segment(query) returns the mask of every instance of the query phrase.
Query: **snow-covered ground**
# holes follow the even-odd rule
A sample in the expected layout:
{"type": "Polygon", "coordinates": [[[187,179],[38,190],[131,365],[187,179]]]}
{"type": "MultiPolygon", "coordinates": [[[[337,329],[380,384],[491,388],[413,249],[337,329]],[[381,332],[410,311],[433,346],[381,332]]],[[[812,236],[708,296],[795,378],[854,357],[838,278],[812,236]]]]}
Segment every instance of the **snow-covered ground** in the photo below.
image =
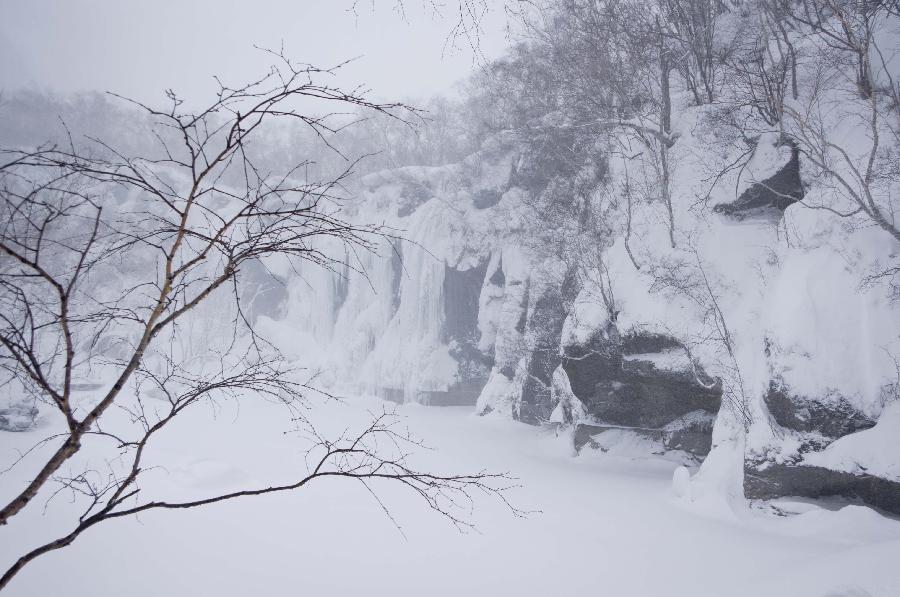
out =
{"type": "MultiPolygon", "coordinates": [[[[72,546],[39,559],[23,571],[8,588],[10,596],[93,596],[370,595],[374,596],[545,595],[685,596],[894,597],[900,594],[900,522],[863,507],[847,506],[837,511],[801,503],[781,503],[782,517],[769,506],[712,509],[675,496],[672,480],[677,463],[668,460],[588,452],[574,458],[565,439],[510,420],[474,416],[469,408],[434,408],[411,405],[398,408],[411,430],[435,449],[415,456],[417,465],[447,472],[487,469],[515,474],[522,486],[509,495],[520,508],[540,511],[518,520],[496,501],[479,498],[474,516],[478,531],[462,534],[398,486],[375,486],[404,532],[399,532],[363,487],[349,480],[324,480],[296,493],[240,500],[184,512],[154,512],[91,529],[72,546]]],[[[261,485],[288,479],[304,466],[298,438],[284,431],[284,412],[269,405],[227,404],[217,411],[198,409],[165,435],[150,459],[163,465],[143,487],[164,496],[201,496],[241,486],[261,485]]],[[[60,494],[44,516],[38,503],[0,532],[0,561],[4,566],[52,529],[63,530],[66,496],[60,494]]],[[[368,410],[379,411],[386,405],[372,397],[313,407],[311,415],[326,432],[364,423],[368,410]]],[[[5,463],[53,427],[49,422],[32,432],[0,434],[0,457],[5,463]]],[[[0,476],[0,497],[6,497],[19,485],[25,469],[16,468],[0,476]]]]}

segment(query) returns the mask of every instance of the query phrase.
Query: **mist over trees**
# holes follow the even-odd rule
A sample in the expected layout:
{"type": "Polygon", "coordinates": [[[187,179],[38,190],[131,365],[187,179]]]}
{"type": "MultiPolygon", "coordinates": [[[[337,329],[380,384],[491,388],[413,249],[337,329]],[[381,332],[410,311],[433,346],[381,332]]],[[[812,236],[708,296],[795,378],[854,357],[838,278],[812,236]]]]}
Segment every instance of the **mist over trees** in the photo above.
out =
{"type": "Polygon", "coordinates": [[[323,438],[304,414],[305,392],[314,391],[314,373],[290,364],[254,326],[260,271],[271,258],[310,262],[329,270],[347,266],[322,249],[330,241],[364,253],[395,232],[377,224],[354,223],[344,215],[344,182],[360,157],[351,160],[330,142],[365,113],[348,117],[330,106],[349,107],[385,117],[362,138],[393,141],[389,121],[408,128],[416,111],[400,103],[377,103],[321,82],[330,72],[296,63],[273,51],[274,67],[264,78],[236,87],[222,86],[215,101],[199,112],[183,108],[183,100],[169,91],[169,105],[159,109],[118,97],[124,108],[99,95],[79,96],[72,105],[29,93],[13,97],[4,108],[30,114],[31,119],[15,119],[6,139],[21,144],[0,150],[2,205],[0,292],[1,385],[17,399],[21,413],[37,412],[34,404],[48,405],[64,417],[67,430],[37,443],[52,446],[29,483],[0,510],[0,526],[6,525],[43,492],[67,492],[84,507],[74,526],[56,539],[23,554],[0,578],[0,590],[34,558],[67,546],[96,524],[154,509],[187,509],[238,498],[299,489],[319,477],[347,477],[367,484],[390,479],[405,485],[460,528],[470,524],[454,509],[474,491],[503,497],[505,475],[482,472],[459,475],[417,471],[407,463],[408,450],[422,446],[388,411],[377,415],[361,431],[323,438]],[[179,501],[147,496],[142,487],[143,455],[163,429],[196,405],[251,398],[281,403],[296,429],[313,437],[308,471],[292,482],[179,501]],[[274,122],[287,122],[308,157],[270,153],[264,142],[254,143],[257,131],[268,127],[269,135],[285,134],[274,122]],[[48,132],[44,118],[62,108],[55,137],[30,149],[26,140],[48,132]],[[72,463],[85,444],[105,443],[101,457],[72,463]],[[336,154],[344,169],[325,174],[335,164],[317,164],[308,156],[336,154]],[[95,135],[126,139],[120,147],[95,135]],[[93,131],[74,137],[70,125],[93,131]]]}
{"type": "MultiPolygon", "coordinates": [[[[466,112],[475,115],[475,135],[511,131],[525,147],[523,160],[540,161],[529,170],[540,180],[535,186],[538,217],[533,232],[542,244],[551,236],[564,246],[558,250],[585,281],[593,280],[614,321],[614,292],[603,262],[602,248],[621,234],[634,267],[653,277],[656,289],[675,292],[704,307],[710,328],[698,342],[715,345],[724,358],[719,369],[729,401],[749,425],[748,397],[727,319],[717,303],[718,290],[694,245],[696,224],[708,218],[709,197],[737,173],[738,182],[763,138],[800,155],[807,192],[768,187],[783,207],[798,201],[807,209],[828,211],[844,229],[878,228],[885,244],[897,238],[898,133],[900,129],[893,33],[899,22],[896,2],[769,1],[739,2],[692,0],[649,2],[577,0],[533,3],[524,13],[524,40],[470,83],[466,112]],[[715,141],[727,147],[728,155],[704,165],[705,190],[693,196],[674,196],[672,178],[685,175],[670,155],[684,129],[673,126],[673,106],[680,112],[696,106],[700,115],[693,128],[714,130],[715,141]],[[638,206],[646,206],[642,218],[660,218],[668,227],[669,251],[633,251],[632,226],[638,206]],[[608,187],[612,169],[621,181],[616,189],[608,187]]],[[[897,298],[897,257],[872,263],[866,281],[882,284],[897,298]]],[[[715,206],[716,213],[733,213],[734,206],[715,206]]]]}

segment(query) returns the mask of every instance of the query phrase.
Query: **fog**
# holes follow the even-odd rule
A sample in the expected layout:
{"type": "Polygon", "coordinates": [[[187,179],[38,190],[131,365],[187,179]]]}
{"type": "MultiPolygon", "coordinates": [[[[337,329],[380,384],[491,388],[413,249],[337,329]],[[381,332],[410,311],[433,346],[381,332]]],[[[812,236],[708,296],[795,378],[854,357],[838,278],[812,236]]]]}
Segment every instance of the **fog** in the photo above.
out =
{"type": "Polygon", "coordinates": [[[609,594],[618,597],[897,597],[900,593],[900,73],[900,0],[69,0],[0,0],[0,597],[214,595],[529,596],[609,594]]]}
{"type": "Polygon", "coordinates": [[[272,61],[253,46],[284,49],[291,59],[327,67],[353,59],[337,82],[350,85],[365,84],[377,98],[420,98],[451,89],[454,83],[502,52],[507,43],[505,34],[506,18],[498,0],[483,17],[475,49],[467,38],[450,35],[459,17],[458,9],[416,2],[329,0],[263,0],[251,3],[232,0],[125,2],[114,0],[39,0],[24,2],[1,0],[0,53],[5,57],[0,72],[0,88],[27,88],[64,93],[89,90],[110,91],[145,101],[159,101],[165,89],[173,89],[186,98],[197,98],[216,90],[213,74],[237,84],[261,73],[272,61]]]}

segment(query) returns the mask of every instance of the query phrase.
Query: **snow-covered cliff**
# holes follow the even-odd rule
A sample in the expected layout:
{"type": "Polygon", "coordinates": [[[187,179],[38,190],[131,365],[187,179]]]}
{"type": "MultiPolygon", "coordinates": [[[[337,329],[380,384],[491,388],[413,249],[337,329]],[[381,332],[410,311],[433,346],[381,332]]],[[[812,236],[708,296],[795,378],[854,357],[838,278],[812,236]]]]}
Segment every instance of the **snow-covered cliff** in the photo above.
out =
{"type": "Polygon", "coordinates": [[[396,401],[430,404],[470,404],[480,413],[514,417],[528,423],[573,426],[576,447],[605,445],[623,430],[648,438],[657,449],[678,450],[697,462],[707,459],[694,481],[698,497],[712,484],[718,493],[766,498],[785,494],[854,496],[892,511],[900,511],[900,484],[895,460],[875,438],[897,435],[891,414],[897,390],[900,314],[883,286],[864,283],[873,263],[890,259],[898,246],[879,229],[846,226],[827,211],[808,208],[800,198],[828,191],[807,175],[796,148],[774,132],[756,135],[745,168],[726,171],[738,150],[719,134],[711,108],[683,105],[673,125],[677,141],[671,149],[674,237],[661,201],[625,200],[637,172],[652,168],[649,154],[628,160],[606,155],[598,181],[585,200],[604,223],[567,227],[581,208],[557,204],[560,213],[543,212],[548,186],[533,185],[536,164],[515,135],[493,136],[479,152],[452,166],[387,170],[362,178],[356,216],[396,229],[375,254],[349,255],[347,270],[294,272],[267,263],[288,282],[283,314],[262,321],[289,354],[321,371],[320,381],[340,391],[368,391],[396,401]],[[713,182],[710,173],[727,171],[713,182]]]}

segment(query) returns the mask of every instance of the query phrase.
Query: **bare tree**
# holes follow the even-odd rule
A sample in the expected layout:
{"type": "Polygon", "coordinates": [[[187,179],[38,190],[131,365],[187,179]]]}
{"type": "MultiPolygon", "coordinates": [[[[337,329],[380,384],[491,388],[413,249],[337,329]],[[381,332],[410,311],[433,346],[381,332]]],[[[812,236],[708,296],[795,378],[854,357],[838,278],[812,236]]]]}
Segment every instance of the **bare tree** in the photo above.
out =
{"type": "Polygon", "coordinates": [[[752,422],[750,402],[751,398],[745,385],[744,377],[736,352],[738,339],[733,335],[722,307],[720,297],[722,290],[719,283],[713,280],[696,248],[690,245],[682,255],[662,258],[648,273],[652,280],[650,291],[669,293],[687,300],[698,309],[703,327],[694,338],[679,338],[691,362],[697,382],[706,387],[712,387],[721,382],[723,396],[729,409],[741,421],[746,431],[752,422]],[[718,356],[714,365],[715,379],[709,378],[706,373],[702,373],[694,354],[694,348],[700,345],[712,347],[718,356]]]}
{"type": "Polygon", "coordinates": [[[875,41],[875,33],[879,20],[891,10],[892,3],[882,0],[851,1],[843,0],[804,0],[795,7],[789,7],[785,2],[779,12],[801,27],[812,32],[828,47],[848,56],[853,65],[855,83],[859,94],[865,98],[869,97],[875,89],[876,84],[873,72],[872,52],[875,41]]]}
{"type": "Polygon", "coordinates": [[[805,87],[798,100],[785,107],[784,129],[816,174],[818,182],[831,191],[815,201],[804,201],[808,207],[826,210],[837,216],[876,226],[900,242],[896,189],[900,181],[900,171],[897,167],[897,154],[900,149],[900,114],[897,86],[885,56],[888,51],[880,47],[878,32],[897,25],[898,19],[887,2],[838,2],[830,0],[808,0],[789,11],[784,10],[800,34],[807,36],[814,48],[823,59],[808,69],[805,87]],[[847,125],[865,133],[862,139],[848,138],[847,125]]]}
{"type": "Polygon", "coordinates": [[[84,509],[69,531],[20,557],[0,579],[1,590],[29,561],[72,543],[80,534],[101,522],[153,509],[187,509],[241,497],[298,489],[323,476],[342,476],[362,481],[391,480],[404,484],[456,525],[468,524],[454,509],[476,491],[504,498],[507,475],[480,473],[443,476],[417,470],[407,464],[407,454],[420,443],[398,428],[391,416],[383,412],[358,434],[331,441],[317,435],[300,408],[311,383],[258,334],[249,315],[242,273],[274,256],[331,267],[348,266],[325,249],[327,239],[356,251],[373,249],[376,240],[393,232],[379,226],[353,222],[342,210],[347,199],[343,187],[353,165],[336,176],[318,178],[314,164],[305,161],[285,171],[270,172],[254,155],[253,139],[272,122],[300,122],[324,142],[350,119],[329,106],[371,111],[398,119],[413,113],[404,105],[371,102],[358,92],[345,92],[326,83],[335,70],[294,64],[281,53],[271,53],[276,64],[264,78],[238,88],[221,84],[216,100],[200,111],[190,111],[172,91],[168,108],[161,110],[135,103],[153,122],[154,155],[131,156],[96,138],[85,150],[70,137],[67,145],[0,151],[0,366],[1,384],[11,391],[48,405],[66,421],[63,432],[44,441],[53,447],[48,458],[29,474],[29,480],[0,511],[0,526],[17,516],[40,495],[65,490],[83,499],[84,509]],[[316,438],[310,471],[290,484],[256,488],[180,502],[147,495],[140,483],[145,452],[161,431],[194,405],[230,398],[265,397],[284,405],[298,425],[316,438]],[[111,471],[103,475],[76,458],[86,441],[103,440],[111,471]],[[192,338],[211,319],[230,332],[222,337],[192,338]],[[106,421],[115,409],[126,413],[131,424],[122,428],[106,421]]]}
{"type": "MultiPolygon", "coordinates": [[[[466,44],[477,59],[483,58],[481,47],[482,23],[484,19],[492,9],[492,2],[485,0],[458,0],[448,3],[436,0],[352,0],[350,10],[356,13],[367,3],[374,9],[379,5],[388,5],[405,20],[409,6],[417,3],[437,16],[448,19],[449,26],[445,40],[445,49],[449,47],[458,47],[461,42],[466,44]]],[[[503,10],[509,10],[516,4],[508,0],[503,0],[500,4],[503,10]]]]}
{"type": "Polygon", "coordinates": [[[661,21],[657,20],[657,28],[669,46],[672,64],[679,72],[697,104],[712,103],[716,97],[718,83],[717,75],[721,62],[718,58],[716,44],[716,18],[726,10],[725,4],[719,0],[661,0],[661,21]]]}
{"type": "Polygon", "coordinates": [[[750,107],[768,126],[780,126],[783,120],[785,100],[790,97],[794,99],[798,98],[797,77],[797,53],[793,42],[787,31],[789,25],[774,3],[760,2],[742,30],[735,50],[728,58],[724,66],[730,92],[727,101],[741,107],[750,107]]]}

